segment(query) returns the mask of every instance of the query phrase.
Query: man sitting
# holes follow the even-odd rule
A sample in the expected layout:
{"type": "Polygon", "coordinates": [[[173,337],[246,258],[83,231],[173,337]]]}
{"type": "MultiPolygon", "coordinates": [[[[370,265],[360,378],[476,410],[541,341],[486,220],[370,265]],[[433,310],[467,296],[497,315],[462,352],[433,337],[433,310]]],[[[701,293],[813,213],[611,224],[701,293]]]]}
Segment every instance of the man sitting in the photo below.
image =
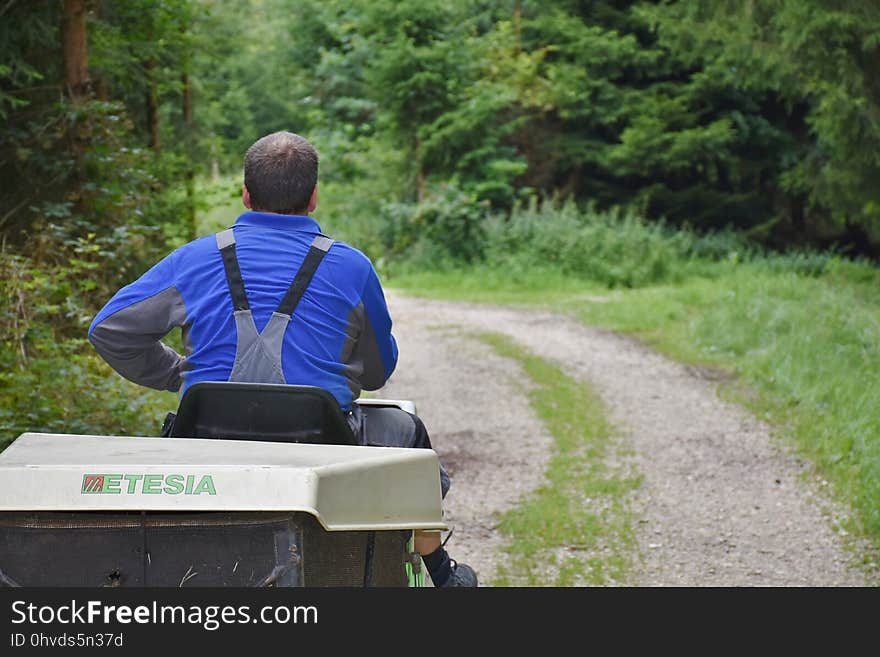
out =
{"type": "MultiPolygon", "coordinates": [[[[430,438],[420,418],[397,408],[359,406],[354,403],[361,391],[381,389],[396,367],[398,354],[383,290],[371,261],[357,249],[327,237],[310,215],[317,205],[318,153],[304,137],[288,132],[277,132],[259,139],[246,151],[242,200],[248,211],[240,215],[231,229],[192,241],[172,252],[134,282],[119,290],[93,320],[87,335],[97,351],[120,375],[140,385],[176,392],[200,381],[228,381],[309,385],[324,388],[334,395],[361,445],[431,448],[430,438]],[[181,327],[185,357],[161,341],[174,327],[181,327]]],[[[451,559],[440,542],[440,532],[416,532],[415,543],[437,587],[477,587],[477,578],[472,568],[451,559]]],[[[439,473],[443,498],[450,487],[449,477],[441,464],[439,473]]]]}

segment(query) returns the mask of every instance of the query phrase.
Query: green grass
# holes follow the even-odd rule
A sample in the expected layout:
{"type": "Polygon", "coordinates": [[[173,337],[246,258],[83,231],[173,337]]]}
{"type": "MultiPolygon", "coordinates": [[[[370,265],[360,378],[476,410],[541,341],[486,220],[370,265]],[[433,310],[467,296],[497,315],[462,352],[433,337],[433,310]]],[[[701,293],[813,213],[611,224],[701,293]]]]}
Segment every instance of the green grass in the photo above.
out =
{"type": "Polygon", "coordinates": [[[533,305],[542,303],[561,302],[580,297],[590,298],[608,293],[604,288],[596,284],[582,281],[565,275],[558,270],[552,268],[513,272],[488,266],[477,266],[469,268],[453,269],[441,272],[433,271],[383,274],[383,282],[390,288],[399,288],[408,292],[425,296],[464,301],[509,305],[533,305]]]}
{"type": "Polygon", "coordinates": [[[504,550],[510,556],[499,569],[492,583],[496,586],[558,586],[603,585],[624,582],[631,565],[634,541],[628,495],[641,481],[621,469],[607,466],[609,454],[619,463],[622,452],[605,417],[603,405],[588,385],[570,378],[554,365],[527,352],[500,334],[486,333],[476,335],[500,355],[520,363],[531,382],[528,393],[531,406],[554,438],[554,450],[546,470],[546,483],[527,497],[518,507],[505,513],[500,521],[500,530],[510,539],[504,550]]]}
{"type": "MultiPolygon", "coordinates": [[[[394,278],[393,286],[411,294],[485,302],[515,302],[570,313],[584,322],[629,334],[680,361],[725,370],[733,379],[722,387],[722,394],[742,404],[775,428],[777,434],[815,464],[814,474],[830,482],[837,498],[848,503],[855,512],[847,529],[880,547],[880,308],[880,273],[872,267],[842,262],[828,266],[822,275],[803,275],[770,258],[734,266],[720,262],[716,276],[695,278],[680,283],[629,290],[603,290],[585,283],[566,282],[564,286],[538,272],[525,284],[503,281],[502,271],[493,278],[484,271],[461,271],[394,278]]],[[[878,554],[867,554],[864,561],[876,564],[878,554]]]]}

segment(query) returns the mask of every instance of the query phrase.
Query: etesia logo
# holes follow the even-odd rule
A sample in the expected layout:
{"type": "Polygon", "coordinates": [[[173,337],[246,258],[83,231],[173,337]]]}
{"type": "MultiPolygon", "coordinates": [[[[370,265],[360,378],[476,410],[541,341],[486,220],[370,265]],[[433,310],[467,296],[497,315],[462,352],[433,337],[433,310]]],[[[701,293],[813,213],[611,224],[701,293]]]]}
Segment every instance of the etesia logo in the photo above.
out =
{"type": "Polygon", "coordinates": [[[202,494],[215,495],[216,491],[213,480],[212,475],[152,474],[83,474],[81,494],[141,494],[198,495],[202,494]]]}

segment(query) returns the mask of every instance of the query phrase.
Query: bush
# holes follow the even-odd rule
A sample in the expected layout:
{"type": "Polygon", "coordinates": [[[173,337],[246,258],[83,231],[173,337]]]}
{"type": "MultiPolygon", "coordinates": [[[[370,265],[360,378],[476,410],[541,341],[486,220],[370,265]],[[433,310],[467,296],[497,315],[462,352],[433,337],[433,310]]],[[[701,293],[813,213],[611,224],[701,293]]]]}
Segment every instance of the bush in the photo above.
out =
{"type": "Polygon", "coordinates": [[[484,226],[487,206],[477,202],[475,197],[452,185],[442,187],[419,204],[390,203],[384,207],[383,242],[392,256],[421,263],[426,267],[436,266],[444,262],[472,263],[482,259],[485,240],[484,226]]]}
{"type": "Polygon", "coordinates": [[[151,434],[158,430],[163,410],[172,410],[177,403],[173,395],[140,389],[117,376],[96,356],[86,338],[87,328],[98,304],[107,299],[109,281],[102,279],[113,259],[109,254],[101,255],[102,247],[88,240],[78,240],[67,265],[37,265],[27,257],[0,253],[0,290],[7,301],[0,315],[0,449],[24,431],[70,433],[151,434]]]}
{"type": "Polygon", "coordinates": [[[175,409],[177,404],[173,393],[162,393],[137,387],[116,375],[95,355],[88,353],[91,348],[84,339],[53,343],[40,328],[40,350],[25,363],[9,363],[9,355],[5,350],[1,357],[5,368],[0,375],[0,450],[24,431],[108,435],[158,435],[164,414],[175,409]]]}
{"type": "Polygon", "coordinates": [[[552,266],[561,269],[566,274],[612,287],[634,287],[675,280],[684,274],[691,259],[693,235],[682,231],[673,232],[660,223],[647,223],[632,213],[619,210],[600,212],[590,209],[582,211],[571,201],[563,204],[547,203],[542,205],[534,201],[530,205],[517,207],[509,218],[495,217],[486,222],[486,261],[506,268],[530,263],[535,266],[552,266]]]}

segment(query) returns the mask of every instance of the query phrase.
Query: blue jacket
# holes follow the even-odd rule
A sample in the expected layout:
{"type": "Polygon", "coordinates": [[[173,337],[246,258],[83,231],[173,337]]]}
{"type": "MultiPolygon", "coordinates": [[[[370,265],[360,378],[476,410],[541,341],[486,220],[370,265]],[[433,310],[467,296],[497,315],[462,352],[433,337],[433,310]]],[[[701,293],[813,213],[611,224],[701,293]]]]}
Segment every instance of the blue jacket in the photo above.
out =
{"type": "MultiPolygon", "coordinates": [[[[235,359],[237,339],[232,300],[216,238],[212,235],[188,243],[167,256],[134,282],[118,291],[93,320],[87,335],[97,351],[119,374],[136,383],[161,390],[182,391],[197,381],[229,381],[235,359]],[[160,341],[175,327],[181,327],[185,356],[178,353],[160,341]]],[[[334,242],[322,261],[284,333],[281,360],[286,383],[321,386],[331,392],[346,411],[362,389],[374,390],[383,386],[396,366],[398,352],[382,287],[372,264],[364,254],[343,242],[334,242]]],[[[238,217],[233,228],[239,264],[255,326],[261,332],[290,285],[320,227],[310,216],[247,212],[238,217]]]]}

